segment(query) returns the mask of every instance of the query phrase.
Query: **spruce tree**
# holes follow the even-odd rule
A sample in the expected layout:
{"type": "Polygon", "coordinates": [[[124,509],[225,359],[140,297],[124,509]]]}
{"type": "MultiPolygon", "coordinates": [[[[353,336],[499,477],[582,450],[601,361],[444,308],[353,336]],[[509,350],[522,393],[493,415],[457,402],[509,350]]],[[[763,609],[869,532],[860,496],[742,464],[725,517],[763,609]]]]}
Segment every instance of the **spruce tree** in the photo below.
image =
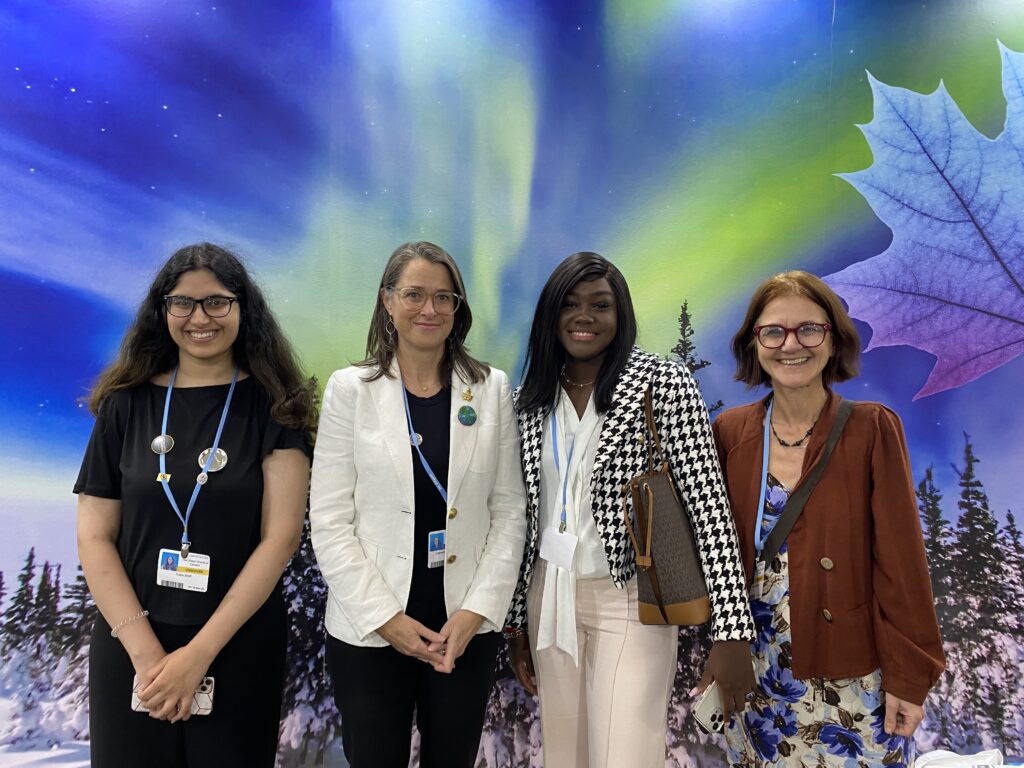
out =
{"type": "Polygon", "coordinates": [[[64,588],[63,599],[64,605],[60,612],[57,635],[57,647],[60,652],[76,649],[87,643],[89,635],[97,614],[97,610],[90,593],[79,563],[75,579],[64,588]]]}
{"type": "Polygon", "coordinates": [[[1005,619],[1006,627],[1015,637],[1019,643],[1024,642],[1024,620],[1021,619],[1020,612],[1024,606],[1024,540],[1011,510],[1007,510],[1006,518],[1007,522],[1000,535],[1005,560],[1007,604],[1009,609],[1005,619]]]}
{"type": "Polygon", "coordinates": [[[941,506],[942,495],[934,483],[933,467],[929,466],[924,477],[918,485],[916,493],[924,537],[925,548],[935,600],[936,611],[941,630],[946,632],[949,624],[950,569],[952,532],[948,523],[943,517],[941,506]]]}
{"type": "Polygon", "coordinates": [[[17,581],[18,585],[9,605],[4,613],[3,635],[0,639],[0,656],[5,661],[9,660],[12,649],[19,646],[24,639],[29,634],[28,623],[33,617],[34,597],[33,583],[36,569],[34,547],[31,547],[17,581]]]}
{"type": "Polygon", "coordinates": [[[2,611],[3,607],[4,600],[6,596],[6,589],[3,572],[0,570],[0,611],[2,611]]]}
{"type": "Polygon", "coordinates": [[[964,469],[953,468],[959,476],[960,497],[958,501],[959,517],[956,530],[956,543],[952,565],[952,589],[959,599],[961,610],[957,611],[961,623],[966,622],[965,626],[958,627],[955,635],[962,638],[966,632],[975,632],[979,629],[997,629],[1005,607],[1003,592],[1004,575],[999,543],[997,522],[989,508],[989,501],[975,467],[980,461],[975,454],[969,435],[965,434],[964,469]]]}
{"type": "Polygon", "coordinates": [[[27,624],[31,631],[33,639],[40,642],[33,642],[34,652],[41,653],[48,644],[56,626],[56,618],[54,610],[58,597],[53,577],[55,572],[49,561],[45,561],[42,567],[33,605],[31,611],[31,617],[27,624]]]}
{"type": "Polygon", "coordinates": [[[56,628],[52,654],[57,663],[51,700],[44,709],[43,725],[50,739],[56,742],[88,739],[88,662],[90,643],[90,634],[97,612],[80,565],[78,565],[75,579],[64,588],[62,606],[56,628]]]}
{"type": "MultiPolygon", "coordinates": [[[[691,315],[688,306],[688,301],[684,300],[680,308],[679,325],[679,335],[677,343],[671,350],[670,355],[675,357],[677,361],[685,365],[696,378],[697,372],[709,366],[710,362],[700,357],[693,339],[694,332],[691,315]]],[[[709,413],[714,413],[723,407],[723,403],[720,399],[712,403],[705,397],[709,413]]],[[[698,381],[698,385],[703,396],[703,389],[698,381]]]]}

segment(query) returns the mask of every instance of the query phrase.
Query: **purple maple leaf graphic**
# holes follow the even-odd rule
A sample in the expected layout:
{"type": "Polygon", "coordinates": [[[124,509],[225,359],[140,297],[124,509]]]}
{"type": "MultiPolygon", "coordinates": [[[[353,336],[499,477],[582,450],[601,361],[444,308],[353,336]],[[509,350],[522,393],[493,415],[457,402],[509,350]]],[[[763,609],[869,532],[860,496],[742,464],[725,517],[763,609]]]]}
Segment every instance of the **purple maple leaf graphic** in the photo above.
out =
{"type": "Polygon", "coordinates": [[[1024,350],[1024,55],[1001,46],[1003,89],[1008,105],[1004,130],[994,141],[980,134],[966,119],[941,83],[935,92],[926,95],[886,85],[870,77],[876,111],[870,124],[860,126],[873,152],[874,162],[868,169],[841,175],[864,196],[878,217],[893,231],[893,241],[884,252],[824,278],[849,304],[850,314],[872,325],[872,336],[866,352],[876,347],[904,344],[935,354],[937,362],[915,399],[965,384],[1010,361],[1024,350]]]}

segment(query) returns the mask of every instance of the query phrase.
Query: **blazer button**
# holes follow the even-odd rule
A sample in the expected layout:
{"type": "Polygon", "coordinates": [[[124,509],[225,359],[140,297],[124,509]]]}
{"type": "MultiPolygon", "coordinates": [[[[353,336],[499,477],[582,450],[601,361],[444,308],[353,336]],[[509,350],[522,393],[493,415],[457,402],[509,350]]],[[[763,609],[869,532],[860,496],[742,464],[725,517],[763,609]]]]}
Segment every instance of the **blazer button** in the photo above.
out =
{"type": "Polygon", "coordinates": [[[457,559],[455,554],[452,554],[448,556],[447,561],[448,564],[453,564],[456,560],[457,559]]]}
{"type": "Polygon", "coordinates": [[[820,564],[823,569],[827,571],[831,571],[834,567],[834,563],[831,559],[827,557],[820,558],[820,564]]]}
{"type": "Polygon", "coordinates": [[[822,614],[824,618],[828,623],[832,623],[833,619],[831,612],[827,609],[822,609],[822,614]]]}
{"type": "Polygon", "coordinates": [[[455,519],[459,511],[455,508],[451,508],[448,515],[448,519],[455,519]]]}

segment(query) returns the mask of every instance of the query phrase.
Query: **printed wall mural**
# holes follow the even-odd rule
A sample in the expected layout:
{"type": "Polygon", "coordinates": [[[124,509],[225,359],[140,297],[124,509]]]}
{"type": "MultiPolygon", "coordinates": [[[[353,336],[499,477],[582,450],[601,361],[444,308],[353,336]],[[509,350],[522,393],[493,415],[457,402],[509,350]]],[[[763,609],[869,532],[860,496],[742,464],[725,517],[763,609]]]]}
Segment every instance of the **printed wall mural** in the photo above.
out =
{"type": "MultiPolygon", "coordinates": [[[[6,309],[0,352],[0,766],[50,758],[64,765],[88,764],[87,647],[92,604],[77,566],[72,486],[93,420],[79,400],[110,358],[152,272],[180,244],[208,239],[241,252],[259,277],[310,372],[321,379],[361,354],[378,275],[387,256],[402,241],[427,238],[447,247],[465,269],[475,322],[469,341],[476,353],[518,377],[533,301],[553,265],[577,249],[598,250],[623,268],[638,307],[642,345],[694,367],[709,403],[739,404],[756,396],[732,382],[728,343],[753,287],[768,274],[797,266],[823,275],[848,303],[865,341],[861,376],[839,388],[847,397],[882,401],[904,419],[949,667],[930,697],[918,747],[1024,755],[1024,540],[1019,530],[1024,322],[1024,15],[1017,0],[890,2],[879,0],[736,0],[560,2],[373,0],[250,3],[182,0],[172,3],[17,0],[0,6],[0,291],[6,309]]],[[[344,765],[322,660],[324,587],[306,538],[285,578],[293,626],[280,755],[282,765],[344,765]]],[[[535,704],[506,673],[495,686],[479,765],[541,766],[535,704]]],[[[698,632],[684,632],[670,721],[668,766],[724,765],[719,744],[693,727],[687,701],[708,641],[698,632]]],[[[763,748],[770,754],[774,734],[765,723],[763,748]]]]}

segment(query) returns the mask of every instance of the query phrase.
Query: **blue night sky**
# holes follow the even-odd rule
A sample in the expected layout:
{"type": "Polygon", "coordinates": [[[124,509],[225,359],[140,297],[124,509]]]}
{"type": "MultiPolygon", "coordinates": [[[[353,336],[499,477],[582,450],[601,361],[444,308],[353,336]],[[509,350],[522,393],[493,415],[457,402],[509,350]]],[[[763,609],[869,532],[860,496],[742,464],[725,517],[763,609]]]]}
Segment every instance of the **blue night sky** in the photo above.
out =
{"type": "MultiPolygon", "coordinates": [[[[707,392],[733,405],[753,397],[731,382],[728,342],[753,287],[765,276],[792,266],[830,274],[885,251],[893,235],[854,188],[833,174],[867,168],[873,157],[856,124],[871,121],[873,105],[865,72],[890,85],[931,93],[941,78],[972,124],[990,137],[1000,133],[1005,113],[997,38],[1014,51],[1024,51],[1024,20],[1014,2],[842,3],[834,20],[830,4],[784,0],[696,0],[692,2],[521,3],[424,0],[364,2],[26,2],[5,2],[0,11],[0,293],[14,310],[0,335],[0,516],[0,570],[10,574],[33,544],[43,559],[74,564],[74,498],[69,494],[92,422],[78,400],[113,353],[149,278],[176,246],[202,239],[222,243],[248,258],[310,370],[321,378],[360,355],[380,268],[393,247],[408,239],[433,239],[452,251],[467,276],[475,320],[471,343],[480,355],[518,376],[524,339],[537,293],[553,265],[574,250],[597,249],[620,265],[630,282],[646,347],[663,354],[672,347],[681,300],[695,311],[699,352],[713,363],[702,376],[707,392]]],[[[1024,432],[1024,411],[1016,406],[1023,367],[1019,358],[964,386],[914,401],[934,365],[929,354],[901,345],[867,353],[861,377],[840,390],[850,398],[879,400],[898,410],[906,425],[916,474],[934,463],[951,515],[964,430],[973,436],[994,512],[1021,505],[1015,481],[1024,458],[1012,435],[1024,432]]]]}

